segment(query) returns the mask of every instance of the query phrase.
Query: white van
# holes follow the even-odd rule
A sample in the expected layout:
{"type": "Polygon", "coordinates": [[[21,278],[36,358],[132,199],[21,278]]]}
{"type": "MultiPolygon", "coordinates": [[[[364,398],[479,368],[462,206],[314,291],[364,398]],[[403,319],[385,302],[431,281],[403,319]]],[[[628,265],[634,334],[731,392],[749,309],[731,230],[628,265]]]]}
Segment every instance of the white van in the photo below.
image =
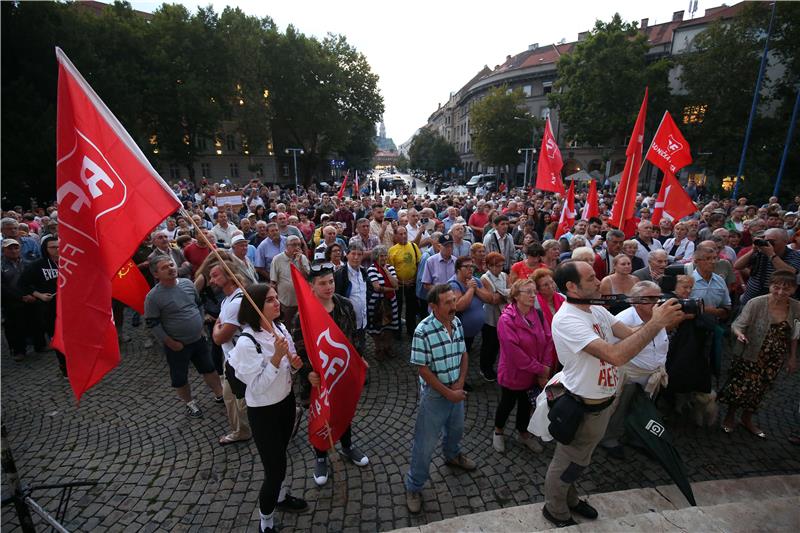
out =
{"type": "Polygon", "coordinates": [[[467,189],[475,189],[479,186],[482,185],[486,186],[489,182],[497,182],[497,176],[493,174],[479,174],[472,176],[466,184],[467,189]]]}

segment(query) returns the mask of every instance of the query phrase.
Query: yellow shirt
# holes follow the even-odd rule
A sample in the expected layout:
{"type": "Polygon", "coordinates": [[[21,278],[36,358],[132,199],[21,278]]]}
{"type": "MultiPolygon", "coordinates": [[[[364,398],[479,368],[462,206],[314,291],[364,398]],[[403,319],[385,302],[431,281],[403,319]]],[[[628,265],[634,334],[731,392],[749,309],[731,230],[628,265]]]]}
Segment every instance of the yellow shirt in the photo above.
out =
{"type": "Polygon", "coordinates": [[[404,245],[396,244],[389,248],[388,252],[389,256],[389,261],[394,267],[399,280],[405,282],[416,281],[417,266],[421,258],[421,253],[418,247],[410,242],[404,245]]]}

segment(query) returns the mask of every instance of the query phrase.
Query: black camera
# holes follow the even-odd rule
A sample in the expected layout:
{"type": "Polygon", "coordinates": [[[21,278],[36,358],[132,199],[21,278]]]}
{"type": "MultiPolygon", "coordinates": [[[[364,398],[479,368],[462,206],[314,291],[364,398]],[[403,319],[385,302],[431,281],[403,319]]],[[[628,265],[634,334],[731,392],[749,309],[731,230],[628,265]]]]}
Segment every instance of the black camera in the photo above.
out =
{"type": "Polygon", "coordinates": [[[758,247],[762,247],[767,246],[770,244],[768,240],[762,239],[753,239],[753,244],[758,247]]]}
{"type": "Polygon", "coordinates": [[[602,305],[607,306],[617,303],[626,303],[631,305],[640,304],[662,304],[671,299],[676,299],[681,307],[681,311],[688,314],[698,315],[704,313],[704,303],[702,299],[680,299],[671,294],[663,294],[659,296],[628,296],[624,294],[615,294],[603,297],[602,305]]]}
{"type": "Polygon", "coordinates": [[[421,218],[421,222],[423,225],[427,225],[429,221],[429,218],[425,217],[423,218],[421,218]]]}

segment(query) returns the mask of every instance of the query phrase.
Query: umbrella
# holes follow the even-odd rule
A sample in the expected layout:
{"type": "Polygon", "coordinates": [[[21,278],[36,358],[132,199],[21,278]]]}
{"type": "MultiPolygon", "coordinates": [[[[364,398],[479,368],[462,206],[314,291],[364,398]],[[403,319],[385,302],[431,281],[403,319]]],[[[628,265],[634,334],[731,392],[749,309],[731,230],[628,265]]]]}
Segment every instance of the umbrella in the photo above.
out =
{"type": "Polygon", "coordinates": [[[692,506],[696,506],[696,502],[686,474],[684,465],[677,451],[673,445],[671,437],[662,420],[655,406],[638,384],[637,391],[630,405],[630,409],[626,419],[626,424],[629,434],[634,436],[655,457],[678,487],[692,506]]]}
{"type": "Polygon", "coordinates": [[[621,179],[622,172],[618,173],[609,177],[609,181],[613,183],[618,183],[622,180],[621,179]]]}
{"type": "Polygon", "coordinates": [[[597,181],[601,180],[604,176],[599,170],[594,170],[590,172],[589,171],[589,176],[593,179],[597,180],[597,181]]]}
{"type": "Polygon", "coordinates": [[[593,178],[584,170],[581,170],[564,178],[565,180],[584,181],[588,181],[593,178]]]}

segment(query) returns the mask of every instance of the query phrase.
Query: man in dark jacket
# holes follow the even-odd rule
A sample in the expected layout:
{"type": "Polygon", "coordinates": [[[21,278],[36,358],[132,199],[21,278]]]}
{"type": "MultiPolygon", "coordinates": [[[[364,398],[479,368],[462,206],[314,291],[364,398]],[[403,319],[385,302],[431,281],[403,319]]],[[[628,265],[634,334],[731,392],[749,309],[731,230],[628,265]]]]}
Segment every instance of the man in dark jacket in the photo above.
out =
{"type": "Polygon", "coordinates": [[[20,287],[20,279],[27,264],[21,257],[21,247],[18,241],[11,238],[3,239],[2,251],[2,306],[5,334],[15,361],[22,361],[26,352],[27,346],[26,335],[30,321],[28,311],[35,300],[32,296],[25,294],[20,287]]]}

